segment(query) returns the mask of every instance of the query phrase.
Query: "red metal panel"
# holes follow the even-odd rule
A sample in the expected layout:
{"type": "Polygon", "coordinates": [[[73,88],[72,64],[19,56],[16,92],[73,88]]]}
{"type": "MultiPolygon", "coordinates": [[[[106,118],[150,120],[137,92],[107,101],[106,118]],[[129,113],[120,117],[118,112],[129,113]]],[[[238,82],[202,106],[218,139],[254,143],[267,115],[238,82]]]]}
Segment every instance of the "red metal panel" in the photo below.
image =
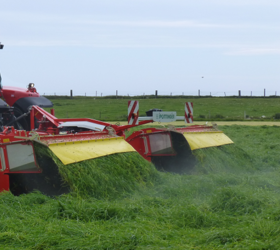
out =
{"type": "Polygon", "coordinates": [[[9,191],[9,175],[4,174],[6,173],[0,172],[0,192],[4,191],[6,191],[4,190],[9,191]]]}
{"type": "Polygon", "coordinates": [[[31,97],[38,97],[40,96],[38,92],[37,94],[35,87],[31,90],[26,89],[22,88],[16,87],[3,86],[2,94],[6,102],[11,106],[13,106],[15,102],[21,98],[33,96],[31,97]]]}
{"type": "Polygon", "coordinates": [[[148,136],[147,134],[143,134],[143,131],[136,131],[129,137],[125,140],[142,156],[142,157],[149,161],[151,161],[150,153],[150,149],[148,141],[148,136]],[[146,142],[146,146],[145,148],[145,144],[146,142]]]}

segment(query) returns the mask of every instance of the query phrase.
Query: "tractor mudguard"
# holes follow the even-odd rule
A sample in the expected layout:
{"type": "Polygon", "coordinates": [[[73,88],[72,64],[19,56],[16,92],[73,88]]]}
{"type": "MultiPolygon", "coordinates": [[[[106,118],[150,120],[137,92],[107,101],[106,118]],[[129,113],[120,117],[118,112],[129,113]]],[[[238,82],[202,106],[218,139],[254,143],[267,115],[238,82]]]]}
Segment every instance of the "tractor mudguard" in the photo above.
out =
{"type": "Polygon", "coordinates": [[[46,98],[42,96],[38,96],[40,97],[24,97],[16,101],[14,104],[15,105],[19,107],[20,107],[23,112],[27,112],[30,106],[37,105],[35,106],[44,107],[53,107],[53,103],[49,100],[46,98]]]}
{"type": "Polygon", "coordinates": [[[0,99],[0,109],[9,109],[10,107],[4,100],[0,99]]]}

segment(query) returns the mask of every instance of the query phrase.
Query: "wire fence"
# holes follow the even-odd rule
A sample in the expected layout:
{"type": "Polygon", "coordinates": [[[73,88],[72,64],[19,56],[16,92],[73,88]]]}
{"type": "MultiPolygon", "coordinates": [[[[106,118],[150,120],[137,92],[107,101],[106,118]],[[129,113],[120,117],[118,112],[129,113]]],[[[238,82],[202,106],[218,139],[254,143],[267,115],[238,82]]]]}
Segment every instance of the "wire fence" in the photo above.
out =
{"type": "Polygon", "coordinates": [[[274,90],[267,90],[265,89],[261,91],[244,91],[240,90],[234,91],[206,91],[202,90],[192,91],[157,91],[159,90],[142,92],[136,91],[127,92],[129,91],[117,91],[119,90],[114,91],[98,92],[99,91],[82,92],[81,90],[77,91],[73,90],[69,90],[68,93],[64,92],[46,92],[42,95],[49,96],[78,96],[99,97],[103,97],[116,96],[114,97],[122,96],[126,96],[130,97],[135,96],[168,96],[173,97],[179,96],[184,97],[182,96],[205,97],[229,97],[233,96],[242,97],[277,97],[279,92],[279,98],[280,96],[280,91],[278,92],[274,90]]]}

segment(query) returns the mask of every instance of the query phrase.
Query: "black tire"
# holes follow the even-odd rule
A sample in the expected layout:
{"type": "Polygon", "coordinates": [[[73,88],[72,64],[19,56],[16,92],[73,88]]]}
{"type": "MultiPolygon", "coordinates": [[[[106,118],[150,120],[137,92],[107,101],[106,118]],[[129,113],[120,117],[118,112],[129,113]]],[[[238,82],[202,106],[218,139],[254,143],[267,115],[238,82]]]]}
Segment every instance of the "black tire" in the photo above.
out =
{"type": "MultiPolygon", "coordinates": [[[[30,115],[26,115],[28,116],[22,118],[18,121],[14,125],[15,128],[23,130],[30,131],[30,115]]],[[[24,111],[17,106],[14,106],[14,114],[16,118],[20,116],[25,113],[24,111]]]]}

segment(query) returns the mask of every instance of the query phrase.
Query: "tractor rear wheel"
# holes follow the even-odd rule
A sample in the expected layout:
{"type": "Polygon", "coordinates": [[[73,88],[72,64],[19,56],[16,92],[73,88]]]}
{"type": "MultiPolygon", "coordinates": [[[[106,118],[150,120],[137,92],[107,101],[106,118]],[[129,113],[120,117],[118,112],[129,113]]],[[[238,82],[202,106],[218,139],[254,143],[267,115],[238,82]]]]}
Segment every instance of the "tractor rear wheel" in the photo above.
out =
{"type": "MultiPolygon", "coordinates": [[[[16,123],[14,126],[19,129],[20,129],[28,131],[30,130],[30,115],[26,115],[28,116],[22,118],[18,121],[16,123]]],[[[14,114],[16,118],[20,116],[25,113],[22,109],[17,106],[14,106],[14,114]]]]}

